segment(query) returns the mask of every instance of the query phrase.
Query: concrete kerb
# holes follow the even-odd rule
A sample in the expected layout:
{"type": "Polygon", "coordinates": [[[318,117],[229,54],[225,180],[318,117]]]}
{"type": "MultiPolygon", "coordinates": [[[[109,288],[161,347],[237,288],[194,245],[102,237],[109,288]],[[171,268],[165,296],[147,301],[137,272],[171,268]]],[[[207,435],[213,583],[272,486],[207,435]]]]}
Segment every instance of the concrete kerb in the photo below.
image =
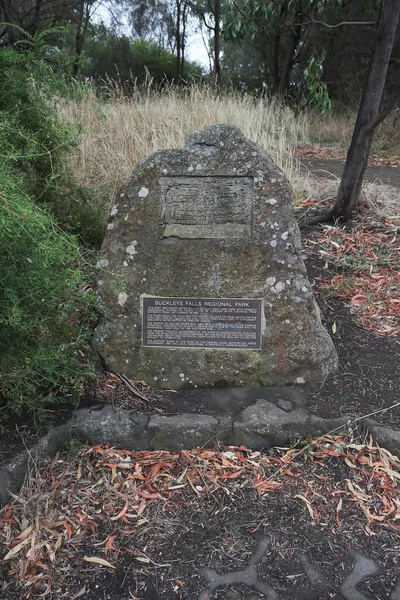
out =
{"type": "MultiPolygon", "coordinates": [[[[145,416],[130,410],[108,406],[79,409],[68,424],[50,429],[46,435],[30,449],[19,453],[0,468],[0,507],[7,503],[11,493],[17,494],[24,481],[31,464],[37,464],[53,458],[73,437],[93,445],[101,443],[130,450],[160,450],[177,451],[198,447],[213,447],[217,442],[227,445],[243,445],[256,450],[267,449],[273,446],[293,445],[297,440],[321,435],[351,426],[355,419],[346,415],[333,419],[324,419],[311,414],[305,407],[305,400],[301,393],[294,393],[292,388],[273,388],[222,390],[211,390],[208,398],[213,400],[207,404],[207,394],[204,396],[207,413],[202,414],[190,413],[145,416]],[[232,410],[228,411],[230,394],[232,398],[232,410]]],[[[372,434],[376,443],[395,454],[400,454],[400,432],[379,424],[371,419],[366,419],[363,424],[372,434]]]]}
{"type": "Polygon", "coordinates": [[[52,459],[58,452],[64,448],[71,435],[69,425],[64,425],[51,428],[45,436],[29,449],[20,452],[0,468],[0,506],[5,505],[11,497],[10,492],[16,494],[22,486],[30,468],[42,463],[48,459],[52,459]]]}

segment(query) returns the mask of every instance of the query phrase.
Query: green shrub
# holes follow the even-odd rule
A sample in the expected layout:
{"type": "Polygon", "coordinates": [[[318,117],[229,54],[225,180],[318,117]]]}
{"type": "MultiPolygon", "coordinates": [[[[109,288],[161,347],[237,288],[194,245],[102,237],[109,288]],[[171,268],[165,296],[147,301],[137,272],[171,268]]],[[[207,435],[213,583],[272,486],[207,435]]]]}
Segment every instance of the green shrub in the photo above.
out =
{"type": "Polygon", "coordinates": [[[24,174],[24,187],[37,203],[46,204],[64,228],[79,235],[82,241],[89,245],[100,246],[106,221],[100,211],[93,208],[89,191],[80,189],[74,183],[67,165],[66,156],[76,145],[77,134],[72,125],[59,122],[59,106],[73,91],[62,77],[54,72],[51,65],[52,52],[44,43],[43,35],[24,42],[24,47],[6,47],[0,49],[0,115],[7,115],[10,145],[9,151],[19,171],[24,174]]]}
{"type": "Polygon", "coordinates": [[[35,205],[30,197],[24,192],[24,179],[15,169],[12,158],[8,157],[9,144],[4,133],[8,124],[4,117],[0,125],[0,145],[4,159],[0,163],[0,333],[0,392],[6,399],[8,408],[18,413],[26,409],[41,409],[44,405],[59,399],[65,401],[77,399],[82,392],[84,381],[91,373],[89,345],[91,329],[90,322],[93,318],[93,298],[91,293],[85,293],[85,288],[87,265],[76,237],[61,230],[55,219],[45,208],[35,205]]]}
{"type": "MultiPolygon", "coordinates": [[[[73,137],[70,129],[58,123],[54,107],[55,81],[51,80],[51,69],[32,51],[22,52],[9,48],[0,50],[0,317],[0,395],[4,401],[2,410],[20,413],[27,410],[39,412],[47,405],[56,401],[76,401],[82,393],[85,380],[93,373],[93,361],[90,351],[91,326],[94,319],[94,297],[87,284],[90,271],[89,252],[80,245],[78,237],[65,229],[71,229],[76,215],[62,207],[60,189],[65,189],[66,176],[63,165],[66,152],[71,148],[73,137]],[[61,220],[55,216],[61,214],[63,209],[65,213],[61,220]]],[[[75,187],[77,200],[79,190],[75,187]]]]}

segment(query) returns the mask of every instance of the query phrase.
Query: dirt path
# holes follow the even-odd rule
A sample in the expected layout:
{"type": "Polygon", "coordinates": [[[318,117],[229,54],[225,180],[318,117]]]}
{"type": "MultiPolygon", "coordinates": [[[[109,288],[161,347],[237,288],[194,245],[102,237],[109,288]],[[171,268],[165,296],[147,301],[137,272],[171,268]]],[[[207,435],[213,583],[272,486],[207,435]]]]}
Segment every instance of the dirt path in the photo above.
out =
{"type": "MultiPolygon", "coordinates": [[[[301,168],[301,172],[305,175],[311,174],[312,176],[333,179],[340,178],[344,167],[344,162],[332,159],[314,158],[299,157],[301,168]]],[[[365,178],[367,182],[373,182],[400,188],[400,167],[378,166],[368,166],[365,178]]]]}

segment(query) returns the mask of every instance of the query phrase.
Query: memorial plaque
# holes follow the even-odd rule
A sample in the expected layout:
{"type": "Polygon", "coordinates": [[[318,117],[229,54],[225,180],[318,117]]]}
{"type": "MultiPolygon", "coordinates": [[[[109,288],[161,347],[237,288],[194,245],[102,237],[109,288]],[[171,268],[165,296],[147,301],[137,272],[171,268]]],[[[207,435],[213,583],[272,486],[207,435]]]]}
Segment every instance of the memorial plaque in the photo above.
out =
{"type": "Polygon", "coordinates": [[[160,182],[162,201],[162,216],[164,223],[164,237],[197,238],[212,238],[237,239],[251,237],[253,205],[253,177],[202,177],[194,176],[192,177],[161,177],[160,182]]]}
{"type": "Polygon", "coordinates": [[[142,316],[142,346],[147,347],[156,347],[198,349],[238,349],[261,350],[261,299],[205,298],[143,297],[142,316]]]}

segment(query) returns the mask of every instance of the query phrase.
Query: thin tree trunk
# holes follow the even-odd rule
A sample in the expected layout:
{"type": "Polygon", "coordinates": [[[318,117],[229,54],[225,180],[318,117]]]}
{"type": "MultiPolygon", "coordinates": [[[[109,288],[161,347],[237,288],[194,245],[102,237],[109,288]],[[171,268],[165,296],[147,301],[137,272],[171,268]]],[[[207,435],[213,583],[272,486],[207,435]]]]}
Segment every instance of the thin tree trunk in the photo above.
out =
{"type": "Polygon", "coordinates": [[[35,7],[33,24],[31,29],[31,33],[37,33],[39,30],[40,16],[42,0],[36,0],[35,7]]]}
{"type": "Polygon", "coordinates": [[[291,33],[289,44],[282,67],[281,71],[279,84],[278,89],[278,95],[282,97],[286,94],[288,88],[290,71],[293,64],[295,52],[300,39],[301,33],[301,26],[297,26],[291,33]]]}
{"type": "Polygon", "coordinates": [[[175,33],[176,41],[177,54],[176,61],[176,73],[177,79],[179,82],[181,74],[181,34],[180,30],[181,20],[181,0],[176,0],[176,7],[177,11],[176,18],[176,35],[175,33]]]}
{"type": "Polygon", "coordinates": [[[377,26],[376,39],[370,61],[369,68],[349,150],[347,156],[338,194],[331,217],[348,220],[357,207],[375,129],[380,122],[379,113],[388,67],[400,14],[400,0],[382,0],[380,16],[377,26]]]}
{"type": "Polygon", "coordinates": [[[221,67],[220,63],[221,41],[221,0],[215,0],[214,23],[214,60],[215,80],[215,84],[219,87],[221,83],[221,67]]]}
{"type": "Polygon", "coordinates": [[[10,24],[5,27],[7,32],[8,44],[12,45],[18,41],[18,40],[22,39],[23,35],[20,30],[11,25],[16,25],[22,28],[21,18],[18,5],[12,0],[1,0],[1,6],[3,18],[5,23],[10,24]]]}
{"type": "Polygon", "coordinates": [[[184,3],[182,14],[182,22],[181,45],[181,56],[180,73],[182,80],[184,76],[185,59],[186,39],[186,31],[188,14],[188,4],[184,3]]]}
{"type": "MultiPolygon", "coordinates": [[[[278,89],[278,96],[284,97],[288,89],[290,72],[294,62],[295,54],[298,45],[300,41],[302,30],[302,25],[296,25],[292,27],[288,46],[284,61],[281,69],[279,86],[278,89]]],[[[295,10],[293,17],[293,23],[301,23],[303,20],[303,15],[299,6],[295,10]]],[[[283,16],[282,11],[280,16],[283,16]]]]}
{"type": "MultiPolygon", "coordinates": [[[[272,69],[273,91],[274,95],[279,95],[280,93],[281,74],[280,61],[280,48],[282,40],[282,31],[281,27],[277,27],[275,31],[273,45],[272,69]]],[[[282,2],[280,9],[280,17],[281,19],[285,17],[287,18],[288,5],[288,1],[284,1],[286,2],[282,2]]]]}
{"type": "Polygon", "coordinates": [[[84,0],[82,0],[79,7],[78,20],[76,28],[75,43],[75,54],[73,64],[72,73],[72,77],[76,78],[79,72],[80,57],[82,49],[82,31],[84,15],[84,0]]]}
{"type": "Polygon", "coordinates": [[[273,51],[272,64],[272,72],[273,86],[274,88],[273,93],[278,94],[279,87],[280,83],[280,75],[279,56],[279,52],[281,36],[280,29],[274,35],[273,51]]]}

